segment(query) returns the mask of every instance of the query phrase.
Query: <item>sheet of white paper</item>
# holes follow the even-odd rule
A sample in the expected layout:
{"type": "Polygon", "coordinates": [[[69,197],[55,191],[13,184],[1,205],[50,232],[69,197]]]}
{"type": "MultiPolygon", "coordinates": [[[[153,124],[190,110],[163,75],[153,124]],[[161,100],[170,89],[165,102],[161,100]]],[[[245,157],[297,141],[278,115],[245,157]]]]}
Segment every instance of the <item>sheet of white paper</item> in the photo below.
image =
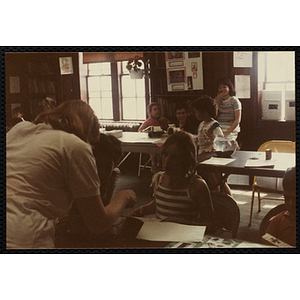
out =
{"type": "Polygon", "coordinates": [[[250,88],[250,76],[248,75],[235,75],[235,83],[236,97],[240,98],[244,98],[248,99],[251,97],[250,88]]]}
{"type": "Polygon", "coordinates": [[[234,67],[252,67],[252,52],[234,52],[234,67]]]}
{"type": "Polygon", "coordinates": [[[259,160],[254,159],[250,159],[246,161],[245,167],[250,167],[248,168],[255,167],[271,167],[275,165],[276,160],[265,160],[257,159],[259,160]]]}
{"type": "Polygon", "coordinates": [[[236,158],[223,158],[215,157],[211,157],[211,158],[200,163],[200,164],[204,164],[221,165],[226,165],[236,160],[234,159],[236,158]]]}
{"type": "Polygon", "coordinates": [[[276,246],[271,246],[262,244],[247,242],[248,241],[244,241],[242,242],[238,245],[237,246],[236,248],[276,248],[276,246]]]}
{"type": "Polygon", "coordinates": [[[203,238],[205,232],[206,226],[200,226],[184,225],[176,223],[170,222],[145,222],[136,237],[138,239],[148,240],[155,241],[180,242],[184,242],[188,243],[193,242],[200,242],[203,238]]]}

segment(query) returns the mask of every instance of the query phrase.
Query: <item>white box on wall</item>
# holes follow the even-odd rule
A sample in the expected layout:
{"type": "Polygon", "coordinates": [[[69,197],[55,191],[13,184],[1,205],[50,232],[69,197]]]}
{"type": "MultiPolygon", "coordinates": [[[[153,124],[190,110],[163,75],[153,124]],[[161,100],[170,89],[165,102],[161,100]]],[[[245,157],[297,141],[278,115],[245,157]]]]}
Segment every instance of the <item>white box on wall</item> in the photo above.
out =
{"type": "Polygon", "coordinates": [[[283,93],[280,91],[269,91],[265,90],[263,91],[262,92],[262,107],[263,119],[266,120],[279,120],[283,119],[284,115],[283,107],[282,105],[283,93]]]}
{"type": "Polygon", "coordinates": [[[290,120],[295,121],[295,91],[285,91],[285,120],[290,120]]]}

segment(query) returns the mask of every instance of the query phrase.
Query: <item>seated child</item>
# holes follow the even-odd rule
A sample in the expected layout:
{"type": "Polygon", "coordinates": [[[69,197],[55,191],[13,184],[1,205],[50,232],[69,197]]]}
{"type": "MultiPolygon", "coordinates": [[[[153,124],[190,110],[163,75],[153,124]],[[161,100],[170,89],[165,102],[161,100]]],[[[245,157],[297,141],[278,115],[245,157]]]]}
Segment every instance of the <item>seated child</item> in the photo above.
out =
{"type": "Polygon", "coordinates": [[[288,168],[284,176],[282,184],[283,186],[283,193],[287,210],[278,214],[278,215],[273,218],[267,228],[266,232],[284,242],[292,246],[296,246],[296,167],[288,168]]]}
{"type": "Polygon", "coordinates": [[[238,98],[234,96],[235,94],[235,89],[231,81],[228,78],[224,77],[218,80],[217,87],[217,95],[215,101],[217,109],[217,119],[222,128],[224,136],[232,135],[230,136],[236,139],[240,131],[240,127],[242,106],[238,98]]]}
{"type": "Polygon", "coordinates": [[[148,106],[147,108],[148,116],[149,116],[147,120],[142,124],[138,130],[138,131],[142,131],[148,127],[151,126],[159,126],[164,130],[166,131],[168,129],[168,125],[170,122],[168,119],[162,116],[161,117],[160,106],[159,104],[155,102],[151,102],[148,106]]]}
{"type": "Polygon", "coordinates": [[[198,138],[198,155],[206,152],[210,152],[214,150],[213,145],[215,137],[219,136],[223,136],[223,133],[218,122],[214,119],[216,116],[216,108],[212,98],[208,96],[203,96],[193,103],[192,104],[195,114],[197,118],[200,122],[198,129],[197,140],[198,138]]]}
{"type": "MultiPolygon", "coordinates": [[[[147,111],[149,116],[149,117],[140,127],[138,130],[139,132],[144,130],[145,129],[150,126],[159,126],[164,130],[166,131],[168,129],[168,125],[170,122],[168,119],[162,116],[161,117],[160,106],[157,102],[153,102],[148,105],[147,111]]],[[[159,155],[155,154],[150,154],[151,161],[152,167],[151,169],[152,173],[156,173],[160,168],[160,162],[159,155]]]]}
{"type": "Polygon", "coordinates": [[[184,102],[181,102],[177,104],[175,109],[176,113],[176,119],[175,123],[176,127],[182,128],[181,129],[181,130],[189,132],[193,134],[196,134],[199,123],[198,121],[194,121],[189,114],[189,111],[188,104],[184,102]]]}
{"type": "Polygon", "coordinates": [[[182,131],[170,135],[162,147],[162,159],[164,172],[160,172],[154,175],[152,181],[154,201],[137,209],[132,212],[131,216],[142,216],[156,213],[157,218],[162,219],[178,219],[202,225],[209,226],[213,223],[214,213],[210,192],[206,183],[201,177],[196,174],[197,163],[196,158],[196,147],[192,134],[182,131]]]}

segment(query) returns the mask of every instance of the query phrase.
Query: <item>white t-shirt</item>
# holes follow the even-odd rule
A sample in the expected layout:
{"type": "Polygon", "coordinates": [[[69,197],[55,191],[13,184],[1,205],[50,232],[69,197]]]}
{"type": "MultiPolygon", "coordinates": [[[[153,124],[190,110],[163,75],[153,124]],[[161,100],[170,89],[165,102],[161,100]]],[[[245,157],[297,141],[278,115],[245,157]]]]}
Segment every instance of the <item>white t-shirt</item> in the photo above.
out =
{"type": "Polygon", "coordinates": [[[199,124],[197,138],[198,136],[198,154],[202,154],[204,150],[212,145],[213,145],[215,137],[219,136],[223,136],[223,133],[218,122],[212,118],[211,119],[211,120],[207,122],[203,121],[199,124]]]}
{"type": "Polygon", "coordinates": [[[57,217],[62,216],[68,212],[75,198],[99,195],[100,182],[97,172],[95,159],[90,145],[86,143],[76,136],[60,130],[55,130],[49,125],[43,123],[36,125],[30,122],[21,122],[13,127],[7,134],[6,170],[7,182],[7,248],[54,248],[55,221],[57,217]]]}

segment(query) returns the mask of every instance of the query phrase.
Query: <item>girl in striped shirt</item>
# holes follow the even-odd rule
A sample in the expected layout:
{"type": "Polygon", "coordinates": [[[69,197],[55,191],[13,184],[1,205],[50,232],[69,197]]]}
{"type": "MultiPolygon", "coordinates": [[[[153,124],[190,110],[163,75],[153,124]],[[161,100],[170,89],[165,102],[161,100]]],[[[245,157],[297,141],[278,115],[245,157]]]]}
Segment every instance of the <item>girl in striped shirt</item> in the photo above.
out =
{"type": "Polygon", "coordinates": [[[207,226],[213,223],[214,212],[210,192],[206,183],[201,177],[196,174],[197,165],[196,158],[196,147],[192,134],[182,131],[171,134],[162,147],[162,157],[163,167],[165,171],[157,173],[153,176],[152,183],[154,200],[148,204],[141,207],[133,211],[131,215],[140,217],[146,215],[156,213],[157,218],[167,220],[184,220],[207,226]]]}
{"type": "Polygon", "coordinates": [[[217,95],[215,101],[217,108],[217,120],[221,126],[224,136],[232,135],[236,139],[240,131],[241,113],[242,108],[241,103],[238,98],[233,95],[235,95],[235,91],[234,87],[232,83],[228,78],[224,77],[218,81],[218,86],[217,95]]]}

